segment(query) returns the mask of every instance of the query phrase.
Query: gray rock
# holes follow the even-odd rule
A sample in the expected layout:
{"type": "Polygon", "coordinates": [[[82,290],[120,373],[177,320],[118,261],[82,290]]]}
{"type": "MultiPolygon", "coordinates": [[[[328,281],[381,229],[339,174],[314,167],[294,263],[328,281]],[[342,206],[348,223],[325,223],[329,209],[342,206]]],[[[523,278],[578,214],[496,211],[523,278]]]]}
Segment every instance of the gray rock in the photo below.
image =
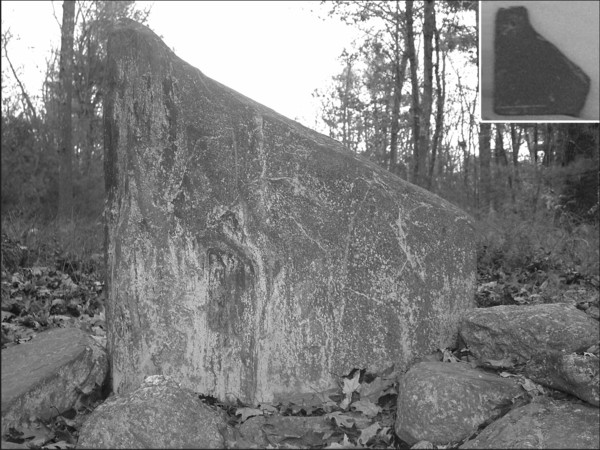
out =
{"type": "Polygon", "coordinates": [[[600,448],[600,413],[598,409],[587,405],[566,401],[555,401],[545,397],[538,397],[535,401],[525,406],[513,410],[484,429],[476,438],[466,442],[459,448],[468,449],[534,448],[569,449],[585,448],[596,449],[600,448]]]}
{"type": "Polygon", "coordinates": [[[11,427],[19,427],[27,422],[32,415],[46,420],[73,407],[84,394],[89,394],[96,389],[100,389],[108,373],[108,360],[105,349],[86,333],[77,328],[55,328],[38,334],[29,342],[2,350],[1,355],[2,368],[1,377],[1,409],[2,419],[1,426],[3,435],[11,427]]]}
{"type": "Polygon", "coordinates": [[[318,433],[323,433],[327,431],[334,432],[334,427],[321,416],[311,417],[289,416],[283,416],[277,415],[268,417],[260,416],[252,417],[244,422],[239,429],[242,439],[240,440],[249,446],[257,446],[257,448],[265,448],[270,445],[274,447],[287,444],[294,445],[300,448],[307,448],[311,446],[309,441],[311,434],[318,433]]]}
{"type": "Polygon", "coordinates": [[[397,435],[403,440],[411,445],[423,440],[436,444],[444,444],[461,441],[477,430],[480,425],[500,415],[503,407],[511,404],[512,400],[525,392],[515,381],[475,369],[464,363],[421,362],[415,365],[400,378],[398,390],[397,413],[395,429],[397,435]]]}
{"type": "Polygon", "coordinates": [[[86,448],[224,448],[224,440],[220,430],[226,428],[226,419],[224,413],[213,409],[202,402],[194,392],[181,387],[170,378],[161,376],[149,376],[139,388],[127,394],[118,394],[111,397],[93,411],[81,428],[77,448],[86,448]]]}
{"type": "Polygon", "coordinates": [[[525,375],[536,382],[574,395],[595,406],[599,406],[600,402],[599,390],[600,380],[599,376],[600,370],[600,362],[598,357],[594,355],[586,355],[568,354],[556,351],[549,351],[536,356],[525,365],[525,375]]]}
{"type": "Polygon", "coordinates": [[[150,29],[127,20],[116,27],[109,38],[105,113],[107,204],[107,308],[111,313],[107,333],[115,392],[129,392],[148,374],[161,373],[174,376],[185,387],[223,399],[236,397],[248,403],[272,402],[298,392],[324,391],[337,384],[333,373],[347,373],[356,366],[377,372],[393,364],[404,370],[415,356],[454,344],[459,320],[474,301],[475,263],[472,221],[464,212],[429,192],[408,183],[343,147],[340,143],[288,119],[209,78],[177,57],[150,29]]]}
{"type": "Polygon", "coordinates": [[[475,309],[467,312],[460,326],[460,335],[475,356],[484,361],[510,359],[515,363],[525,363],[533,357],[551,350],[571,353],[586,349],[598,341],[599,332],[599,323],[574,307],[566,304],[541,304],[528,306],[500,306],[475,309]]]}

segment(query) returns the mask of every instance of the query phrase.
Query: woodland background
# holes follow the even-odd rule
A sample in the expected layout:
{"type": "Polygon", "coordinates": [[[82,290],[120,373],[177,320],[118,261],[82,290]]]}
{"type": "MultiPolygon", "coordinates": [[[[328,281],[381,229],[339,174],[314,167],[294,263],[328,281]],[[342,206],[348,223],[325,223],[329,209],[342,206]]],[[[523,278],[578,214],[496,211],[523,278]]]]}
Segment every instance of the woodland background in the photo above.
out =
{"type": "MultiPolygon", "coordinates": [[[[341,73],[332,75],[331,86],[313,92],[322,104],[321,118],[333,138],[399,176],[437,194],[468,211],[477,219],[480,272],[490,272],[495,280],[504,275],[534,267],[563,274],[573,272],[598,288],[598,124],[558,123],[479,123],[478,87],[464,74],[478,69],[478,27],[464,25],[466,16],[478,18],[477,1],[383,1],[361,2],[336,1],[326,3],[330,15],[361,29],[364,37],[339,56],[345,65],[341,73]]],[[[21,82],[19,68],[11,63],[11,28],[2,24],[1,212],[4,262],[9,242],[21,248],[18,264],[31,264],[58,257],[84,261],[102,252],[102,213],[104,205],[102,104],[106,88],[104,76],[107,38],[112,23],[124,16],[146,23],[152,9],[141,10],[134,1],[67,1],[63,2],[61,46],[48,55],[42,98],[33,98],[21,82]]]]}

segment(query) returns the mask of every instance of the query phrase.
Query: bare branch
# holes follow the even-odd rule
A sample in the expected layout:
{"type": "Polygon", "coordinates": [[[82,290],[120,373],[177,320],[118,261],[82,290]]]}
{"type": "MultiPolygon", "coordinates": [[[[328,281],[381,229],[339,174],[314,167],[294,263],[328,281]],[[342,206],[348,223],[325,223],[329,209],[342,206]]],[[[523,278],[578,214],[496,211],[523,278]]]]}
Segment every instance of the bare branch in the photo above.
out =
{"type": "Polygon", "coordinates": [[[32,117],[34,124],[37,124],[38,120],[37,114],[34,106],[27,92],[18,75],[16,70],[13,65],[8,53],[8,41],[11,35],[9,29],[3,36],[2,45],[4,52],[5,57],[8,63],[12,73],[21,91],[26,107],[25,109],[28,110],[32,117]]]}

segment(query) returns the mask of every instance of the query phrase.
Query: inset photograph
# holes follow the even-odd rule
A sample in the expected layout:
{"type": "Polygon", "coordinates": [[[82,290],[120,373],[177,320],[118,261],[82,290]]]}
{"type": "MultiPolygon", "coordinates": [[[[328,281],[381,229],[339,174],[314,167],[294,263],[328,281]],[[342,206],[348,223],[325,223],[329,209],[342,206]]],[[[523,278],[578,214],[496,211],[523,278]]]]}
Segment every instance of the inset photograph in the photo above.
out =
{"type": "Polygon", "coordinates": [[[600,47],[599,40],[600,2],[572,1],[499,1],[495,2],[480,2],[481,12],[480,35],[480,74],[481,116],[483,121],[597,121],[600,117],[599,87],[600,47]]]}

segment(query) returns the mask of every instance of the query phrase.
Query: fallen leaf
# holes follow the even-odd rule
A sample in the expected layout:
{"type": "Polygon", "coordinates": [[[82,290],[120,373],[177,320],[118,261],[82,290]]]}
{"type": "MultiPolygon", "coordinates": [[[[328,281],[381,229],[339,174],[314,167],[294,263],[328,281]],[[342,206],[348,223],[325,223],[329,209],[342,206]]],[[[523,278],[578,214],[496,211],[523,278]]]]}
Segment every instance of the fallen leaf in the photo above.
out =
{"type": "Polygon", "coordinates": [[[368,445],[367,444],[369,440],[377,435],[377,431],[381,428],[379,423],[376,422],[361,431],[361,434],[358,440],[359,444],[366,445],[368,445]]]}
{"type": "Polygon", "coordinates": [[[344,378],[342,391],[348,398],[354,392],[359,390],[360,384],[359,382],[360,372],[361,371],[357,370],[352,378],[344,378]]]}
{"type": "Polygon", "coordinates": [[[324,448],[328,449],[353,448],[357,448],[356,446],[349,441],[348,437],[345,433],[343,439],[341,443],[337,442],[330,443],[329,445],[324,448]]]}
{"type": "Polygon", "coordinates": [[[355,422],[354,418],[347,414],[338,411],[324,415],[326,419],[333,419],[338,426],[343,426],[349,428],[353,426],[355,422]]]}
{"type": "Polygon", "coordinates": [[[376,416],[381,410],[381,408],[369,400],[361,400],[351,404],[356,411],[360,412],[366,416],[371,418],[376,416]]]}
{"type": "Polygon", "coordinates": [[[519,383],[529,394],[533,396],[542,395],[545,393],[545,389],[540,385],[534,382],[527,378],[523,377],[522,377],[519,382],[519,383]]]}
{"type": "Polygon", "coordinates": [[[360,393],[362,399],[370,400],[371,402],[375,403],[378,401],[379,397],[383,395],[385,390],[389,387],[393,385],[393,380],[385,380],[381,377],[377,377],[371,383],[362,385],[360,393]]]}
{"type": "Polygon", "coordinates": [[[499,376],[504,378],[511,377],[516,377],[516,375],[508,372],[503,371],[498,374],[499,376]]]}
{"type": "Polygon", "coordinates": [[[342,410],[346,410],[350,404],[351,402],[351,397],[345,397],[339,405],[342,410]]]}
{"type": "Polygon", "coordinates": [[[264,403],[266,404],[261,404],[259,405],[259,409],[263,411],[263,413],[273,414],[278,412],[278,410],[275,406],[268,404],[264,403]]]}
{"type": "Polygon", "coordinates": [[[388,444],[391,442],[391,427],[387,426],[383,427],[377,434],[377,438],[388,444]]]}
{"type": "Polygon", "coordinates": [[[460,360],[454,356],[454,354],[448,349],[443,349],[442,352],[442,362],[448,362],[453,363],[460,362],[460,360]]]}
{"type": "Polygon", "coordinates": [[[256,416],[263,415],[263,411],[259,409],[254,408],[242,407],[243,408],[238,408],[236,411],[236,415],[241,415],[241,422],[245,422],[248,418],[256,416]]]}
{"type": "Polygon", "coordinates": [[[498,360],[486,359],[482,361],[482,362],[484,366],[488,366],[497,369],[510,369],[514,368],[514,363],[511,358],[506,358],[498,360]]]}

